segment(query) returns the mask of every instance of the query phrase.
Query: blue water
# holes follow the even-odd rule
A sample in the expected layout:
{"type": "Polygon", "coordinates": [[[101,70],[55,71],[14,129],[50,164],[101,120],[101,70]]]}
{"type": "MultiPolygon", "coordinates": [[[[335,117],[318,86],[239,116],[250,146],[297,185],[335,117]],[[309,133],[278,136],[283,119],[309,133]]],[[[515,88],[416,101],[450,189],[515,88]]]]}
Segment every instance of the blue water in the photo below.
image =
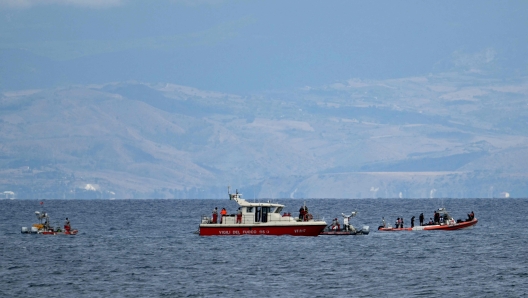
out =
{"type": "Polygon", "coordinates": [[[370,225],[371,233],[366,236],[325,236],[315,237],[267,236],[201,237],[195,234],[202,214],[208,214],[215,207],[236,211],[235,202],[227,200],[171,200],[77,201],[45,200],[42,209],[38,201],[0,200],[0,297],[314,297],[397,297],[421,296],[429,297],[528,297],[528,234],[525,215],[528,210],[528,199],[431,199],[417,200],[395,199],[335,200],[331,199],[277,200],[287,206],[284,211],[296,213],[305,200],[311,212],[324,218],[329,222],[342,213],[359,212],[352,222],[355,226],[370,225]],[[392,225],[397,217],[403,216],[408,227],[412,215],[417,217],[422,211],[428,219],[440,205],[446,207],[454,218],[464,218],[472,210],[480,222],[471,230],[385,233],[375,231],[383,215],[392,225]],[[62,225],[65,217],[69,217],[73,228],[80,230],[78,236],[49,236],[20,234],[20,228],[36,222],[34,211],[43,209],[49,213],[52,224],[62,225]]]}

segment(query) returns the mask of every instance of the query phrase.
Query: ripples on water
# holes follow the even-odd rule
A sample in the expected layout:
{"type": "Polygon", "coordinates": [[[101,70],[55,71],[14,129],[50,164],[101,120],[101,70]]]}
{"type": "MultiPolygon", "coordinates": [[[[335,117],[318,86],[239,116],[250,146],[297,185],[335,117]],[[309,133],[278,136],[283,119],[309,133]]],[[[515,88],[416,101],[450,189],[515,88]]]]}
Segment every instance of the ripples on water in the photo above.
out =
{"type": "Polygon", "coordinates": [[[343,236],[297,237],[279,236],[201,237],[195,234],[202,214],[209,214],[214,207],[227,207],[228,211],[236,210],[235,202],[227,200],[201,200],[45,201],[44,208],[50,215],[52,224],[63,224],[64,217],[69,217],[73,226],[81,232],[74,237],[60,236],[22,235],[19,228],[35,223],[34,211],[41,209],[37,201],[0,201],[2,219],[0,223],[0,297],[207,297],[211,296],[226,297],[325,297],[350,296],[355,297],[438,296],[461,297],[485,296],[492,297],[528,297],[528,233],[525,228],[528,199],[480,199],[410,200],[400,199],[336,200],[332,199],[292,200],[279,200],[288,207],[283,211],[296,213],[305,200],[312,212],[324,217],[329,222],[342,213],[359,212],[352,222],[355,226],[370,225],[371,233],[366,236],[343,236]],[[427,219],[439,205],[445,206],[455,218],[465,218],[467,213],[473,210],[480,222],[472,229],[453,231],[382,233],[376,231],[382,216],[392,225],[397,217],[403,216],[408,227],[412,215],[417,216],[423,211],[427,219]]]}

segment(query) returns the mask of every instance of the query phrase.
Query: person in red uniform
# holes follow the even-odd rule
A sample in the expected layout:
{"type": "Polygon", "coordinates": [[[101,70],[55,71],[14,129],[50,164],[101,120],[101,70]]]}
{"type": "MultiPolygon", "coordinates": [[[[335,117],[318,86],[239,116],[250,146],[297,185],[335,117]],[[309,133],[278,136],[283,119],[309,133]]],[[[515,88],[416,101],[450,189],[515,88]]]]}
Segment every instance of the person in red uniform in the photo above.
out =
{"type": "Polygon", "coordinates": [[[239,207],[237,212],[237,216],[236,223],[241,223],[242,219],[242,212],[240,207],[239,207]]]}
{"type": "Polygon", "coordinates": [[[216,224],[217,223],[218,215],[218,210],[216,206],[212,213],[212,223],[216,224]]]}
{"type": "Polygon", "coordinates": [[[64,226],[64,229],[66,232],[70,232],[71,226],[70,227],[70,222],[68,218],[66,218],[64,226]]]}

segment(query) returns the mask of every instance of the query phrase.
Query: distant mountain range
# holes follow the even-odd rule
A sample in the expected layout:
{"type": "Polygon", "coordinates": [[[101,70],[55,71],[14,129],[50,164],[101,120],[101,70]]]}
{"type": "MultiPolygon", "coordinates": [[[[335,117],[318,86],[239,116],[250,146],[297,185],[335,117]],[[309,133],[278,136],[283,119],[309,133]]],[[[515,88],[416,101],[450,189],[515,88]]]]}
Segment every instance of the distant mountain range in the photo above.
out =
{"type": "Polygon", "coordinates": [[[19,199],[84,198],[225,198],[228,185],[238,189],[248,198],[383,198],[494,197],[528,197],[528,78],[503,80],[489,78],[479,74],[447,74],[379,81],[351,80],[324,86],[247,95],[226,94],[166,83],[121,82],[96,85],[79,85],[53,89],[3,91],[0,98],[0,191],[12,191],[19,199]]]}

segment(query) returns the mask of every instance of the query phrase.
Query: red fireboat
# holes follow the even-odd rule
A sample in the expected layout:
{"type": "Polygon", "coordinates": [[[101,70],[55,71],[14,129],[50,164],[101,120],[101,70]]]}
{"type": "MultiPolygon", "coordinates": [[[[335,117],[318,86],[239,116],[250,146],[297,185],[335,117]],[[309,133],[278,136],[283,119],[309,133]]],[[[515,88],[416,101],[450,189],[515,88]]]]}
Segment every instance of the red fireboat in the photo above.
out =
{"type": "Polygon", "coordinates": [[[228,187],[228,193],[230,200],[234,200],[239,206],[236,214],[227,214],[218,216],[213,212],[212,216],[202,215],[198,233],[201,236],[228,236],[251,235],[280,235],[303,236],[318,236],[328,224],[323,220],[317,219],[310,213],[306,212],[302,218],[293,217],[290,213],[281,213],[285,206],[277,203],[250,203],[243,199],[236,189],[235,194],[231,194],[228,187]]]}

